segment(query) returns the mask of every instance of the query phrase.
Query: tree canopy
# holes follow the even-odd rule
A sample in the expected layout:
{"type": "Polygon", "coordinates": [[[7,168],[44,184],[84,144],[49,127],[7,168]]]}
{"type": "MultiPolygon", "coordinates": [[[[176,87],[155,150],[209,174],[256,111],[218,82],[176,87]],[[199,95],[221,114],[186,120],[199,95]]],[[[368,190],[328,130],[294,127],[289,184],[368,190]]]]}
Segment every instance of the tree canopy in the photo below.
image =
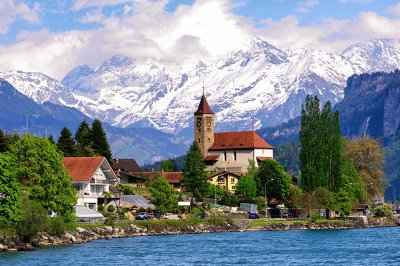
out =
{"type": "Polygon", "coordinates": [[[92,146],[95,153],[105,157],[110,164],[112,164],[111,160],[112,156],[110,146],[108,142],[106,133],[99,119],[95,119],[92,124],[91,131],[91,136],[92,146]]]}
{"type": "Polygon", "coordinates": [[[177,171],[176,170],[176,164],[174,160],[170,159],[166,160],[165,160],[161,162],[161,165],[162,171],[169,172],[177,171]]]}
{"type": "Polygon", "coordinates": [[[301,184],[304,191],[310,192],[319,187],[324,187],[333,192],[340,189],[342,174],[342,143],[340,135],[339,116],[338,112],[332,112],[329,100],[321,111],[319,106],[320,104],[318,97],[307,96],[305,104],[302,107],[302,111],[300,137],[301,147],[300,151],[301,173],[301,184]]]}
{"type": "Polygon", "coordinates": [[[77,156],[77,152],[74,139],[72,138],[72,134],[70,130],[66,127],[63,127],[61,131],[60,136],[57,143],[57,148],[61,151],[62,151],[64,156],[67,157],[72,157],[77,156]]]}
{"type": "Polygon", "coordinates": [[[21,212],[20,189],[20,185],[17,181],[16,176],[16,166],[12,157],[10,154],[0,153],[0,222],[13,222],[18,221],[21,217],[21,212]]]}
{"type": "Polygon", "coordinates": [[[351,160],[353,163],[356,171],[360,178],[363,183],[368,199],[372,199],[376,195],[383,195],[384,178],[383,180],[384,173],[382,168],[384,161],[383,149],[379,141],[370,137],[362,137],[362,138],[351,140],[347,140],[345,143],[344,152],[344,156],[345,160],[351,160]]]}
{"type": "Polygon", "coordinates": [[[283,166],[278,162],[274,160],[264,160],[259,167],[255,175],[255,179],[257,184],[259,195],[263,195],[265,189],[269,201],[272,197],[280,200],[286,199],[290,192],[291,179],[288,174],[286,174],[283,166]]]}
{"type": "Polygon", "coordinates": [[[208,181],[204,170],[205,166],[201,152],[199,147],[197,143],[193,142],[188,151],[183,162],[183,177],[182,184],[186,189],[194,194],[198,191],[201,195],[205,195],[207,191],[208,187],[208,181]]]}
{"type": "Polygon", "coordinates": [[[248,174],[240,178],[238,183],[236,186],[235,194],[240,197],[246,199],[253,199],[256,197],[257,193],[257,184],[253,176],[248,174]]]}
{"type": "Polygon", "coordinates": [[[63,163],[63,157],[56,148],[48,139],[35,137],[34,135],[28,134],[21,137],[23,138],[11,146],[11,152],[13,155],[17,166],[16,169],[17,178],[21,184],[23,192],[28,195],[30,199],[34,200],[42,204],[45,209],[55,211],[59,215],[63,216],[67,223],[71,223],[74,219],[73,215],[74,211],[73,207],[76,203],[76,192],[72,186],[72,180],[64,168],[63,163]]]}
{"type": "Polygon", "coordinates": [[[177,208],[178,199],[175,195],[173,186],[169,184],[164,176],[160,176],[152,181],[149,189],[150,193],[150,202],[155,205],[157,210],[163,213],[170,212],[177,208]]]}

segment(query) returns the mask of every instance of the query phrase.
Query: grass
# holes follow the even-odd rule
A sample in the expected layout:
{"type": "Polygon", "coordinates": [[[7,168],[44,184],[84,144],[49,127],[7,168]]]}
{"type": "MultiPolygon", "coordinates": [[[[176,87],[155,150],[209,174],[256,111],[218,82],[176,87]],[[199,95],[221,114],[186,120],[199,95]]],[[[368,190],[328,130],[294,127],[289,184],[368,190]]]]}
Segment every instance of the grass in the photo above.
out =
{"type": "MultiPolygon", "coordinates": [[[[265,219],[255,220],[251,220],[251,227],[257,227],[271,224],[286,223],[311,223],[311,221],[310,219],[300,218],[292,218],[291,220],[283,219],[269,219],[263,220],[265,219]]],[[[334,222],[337,223],[344,222],[344,220],[336,219],[338,220],[322,219],[318,219],[313,223],[320,223],[318,224],[326,223],[330,223],[334,222]]]]}

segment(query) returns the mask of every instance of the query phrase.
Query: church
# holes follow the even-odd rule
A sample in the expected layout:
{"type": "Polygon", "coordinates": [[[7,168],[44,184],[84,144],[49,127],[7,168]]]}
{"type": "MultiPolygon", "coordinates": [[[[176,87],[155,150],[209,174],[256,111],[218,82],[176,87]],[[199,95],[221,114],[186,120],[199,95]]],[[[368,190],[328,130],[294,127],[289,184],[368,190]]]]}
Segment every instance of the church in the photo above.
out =
{"type": "Polygon", "coordinates": [[[253,161],[257,167],[262,161],[273,159],[273,155],[274,147],[269,144],[265,141],[254,131],[222,132],[218,133],[214,131],[214,113],[211,109],[204,94],[204,90],[197,110],[194,114],[194,140],[199,146],[205,162],[207,166],[205,171],[217,172],[209,178],[212,183],[221,185],[229,191],[235,191],[235,185],[240,177],[246,173],[249,165],[249,161],[253,161]]]}

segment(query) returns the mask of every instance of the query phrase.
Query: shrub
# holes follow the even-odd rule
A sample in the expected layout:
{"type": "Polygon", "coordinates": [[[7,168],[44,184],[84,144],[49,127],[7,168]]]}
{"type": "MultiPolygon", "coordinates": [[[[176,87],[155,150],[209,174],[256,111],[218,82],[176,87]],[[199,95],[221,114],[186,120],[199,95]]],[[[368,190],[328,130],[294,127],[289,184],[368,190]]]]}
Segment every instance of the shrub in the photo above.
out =
{"type": "Polygon", "coordinates": [[[383,204],[383,205],[378,206],[373,210],[375,218],[376,217],[393,217],[392,210],[391,206],[387,204],[383,204]]]}
{"type": "Polygon", "coordinates": [[[104,206],[103,205],[99,205],[97,209],[98,212],[100,212],[104,211],[104,206]]]}
{"type": "MultiPolygon", "coordinates": [[[[115,226],[115,223],[118,217],[118,214],[112,213],[108,213],[104,216],[106,217],[106,222],[105,220],[104,224],[110,226],[115,226]]],[[[112,206],[111,204],[110,206],[112,206]]]]}
{"type": "Polygon", "coordinates": [[[17,234],[24,242],[29,242],[40,232],[45,230],[47,217],[47,212],[40,203],[32,200],[25,199],[23,202],[23,215],[21,220],[16,224],[17,234]]]}
{"type": "Polygon", "coordinates": [[[46,230],[50,235],[60,237],[65,233],[67,229],[67,225],[64,220],[63,217],[59,216],[56,217],[48,218],[46,229],[46,230]]]}
{"type": "Polygon", "coordinates": [[[115,209],[113,205],[110,204],[107,208],[107,212],[112,213],[113,213],[115,209]]]}
{"type": "Polygon", "coordinates": [[[314,222],[318,220],[319,218],[320,220],[320,212],[317,212],[315,211],[311,213],[310,218],[311,222],[314,222]]]}

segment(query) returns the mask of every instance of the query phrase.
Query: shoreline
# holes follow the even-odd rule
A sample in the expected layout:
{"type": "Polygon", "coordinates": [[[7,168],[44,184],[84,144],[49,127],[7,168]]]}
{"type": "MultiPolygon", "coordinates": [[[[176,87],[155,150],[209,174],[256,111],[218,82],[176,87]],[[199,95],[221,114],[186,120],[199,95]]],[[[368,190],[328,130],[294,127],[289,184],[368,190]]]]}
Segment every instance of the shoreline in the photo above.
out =
{"type": "Polygon", "coordinates": [[[0,252],[30,251],[37,247],[59,246],[63,245],[87,243],[96,240],[105,239],[165,235],[198,234],[211,233],[234,232],[270,231],[295,230],[343,230],[369,228],[394,227],[398,225],[397,219],[391,218],[355,217],[345,220],[335,220],[323,222],[291,221],[281,221],[271,222],[271,220],[252,220],[261,222],[265,221],[265,223],[257,226],[252,226],[250,220],[238,220],[231,223],[225,222],[217,225],[201,223],[197,225],[186,224],[185,226],[178,228],[174,228],[173,226],[156,229],[148,229],[133,223],[129,225],[121,226],[102,226],[91,228],[86,228],[78,227],[75,231],[66,233],[60,237],[51,236],[47,233],[41,233],[29,243],[25,243],[20,239],[16,237],[8,237],[0,236],[0,252]]]}

